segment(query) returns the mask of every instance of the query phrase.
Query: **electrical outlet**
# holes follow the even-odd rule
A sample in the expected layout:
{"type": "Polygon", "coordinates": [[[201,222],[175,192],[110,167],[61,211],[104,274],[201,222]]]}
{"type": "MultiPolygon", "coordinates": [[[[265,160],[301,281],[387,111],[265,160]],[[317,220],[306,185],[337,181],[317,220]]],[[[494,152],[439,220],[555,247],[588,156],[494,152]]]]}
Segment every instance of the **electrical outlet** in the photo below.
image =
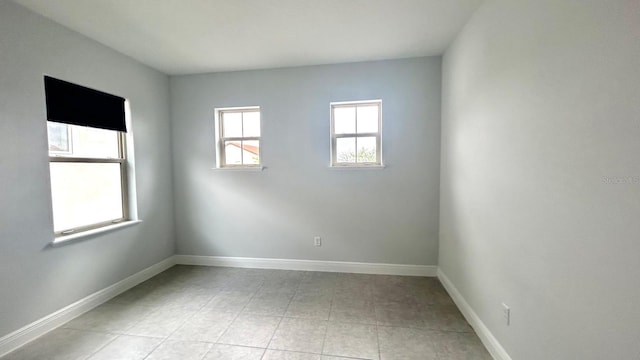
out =
{"type": "Polygon", "coordinates": [[[508,305],[504,303],[502,303],[503,315],[504,320],[506,325],[509,326],[510,324],[510,309],[508,305]]]}
{"type": "Polygon", "coordinates": [[[321,247],[322,245],[322,241],[320,236],[315,236],[314,239],[314,246],[317,247],[321,247]]]}

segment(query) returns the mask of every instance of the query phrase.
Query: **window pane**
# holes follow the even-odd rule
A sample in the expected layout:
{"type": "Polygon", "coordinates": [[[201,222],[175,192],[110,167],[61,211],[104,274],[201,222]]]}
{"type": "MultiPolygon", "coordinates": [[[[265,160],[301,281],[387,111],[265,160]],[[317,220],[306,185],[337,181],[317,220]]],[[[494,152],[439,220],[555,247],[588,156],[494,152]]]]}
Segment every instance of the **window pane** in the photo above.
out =
{"type": "Polygon", "coordinates": [[[223,137],[242,137],[242,114],[239,112],[222,112],[223,128],[223,137]]]}
{"type": "Polygon", "coordinates": [[[59,123],[53,122],[47,122],[48,134],[49,152],[57,155],[64,154],[70,154],[71,150],[70,131],[70,126],[66,124],[59,123]]]}
{"type": "Polygon", "coordinates": [[[98,223],[123,218],[123,209],[120,167],[120,163],[74,163],[50,162],[54,226],[55,232],[98,223]]]}
{"type": "Polygon", "coordinates": [[[72,155],[76,157],[116,158],[119,158],[118,143],[118,133],[117,131],[78,126],[71,126],[72,144],[72,155]]]}
{"type": "Polygon", "coordinates": [[[355,160],[356,138],[336,138],[336,163],[354,163],[356,159],[355,160]]]}
{"type": "Polygon", "coordinates": [[[256,111],[250,112],[243,112],[243,137],[260,137],[260,112],[256,111]]]}
{"type": "Polygon", "coordinates": [[[224,163],[227,165],[242,165],[242,141],[226,141],[224,147],[225,145],[225,156],[224,163]]]}
{"type": "Polygon", "coordinates": [[[368,106],[357,106],[357,133],[373,133],[378,132],[378,117],[379,107],[375,105],[368,106]]]}
{"type": "Polygon", "coordinates": [[[373,162],[371,163],[377,162],[376,149],[377,151],[376,141],[376,137],[358,137],[357,140],[357,149],[358,147],[357,156],[357,163],[369,162],[373,162]]]}
{"type": "Polygon", "coordinates": [[[260,164],[259,151],[259,141],[255,140],[251,140],[249,141],[243,141],[242,145],[243,151],[243,164],[248,165],[256,165],[260,164]]]}
{"type": "Polygon", "coordinates": [[[100,129],[73,125],[62,124],[53,122],[48,122],[48,129],[49,147],[50,155],[63,156],[100,158],[119,158],[118,131],[100,129]]]}
{"type": "Polygon", "coordinates": [[[333,107],[334,115],[334,134],[352,134],[356,132],[355,123],[355,107],[333,107]]]}

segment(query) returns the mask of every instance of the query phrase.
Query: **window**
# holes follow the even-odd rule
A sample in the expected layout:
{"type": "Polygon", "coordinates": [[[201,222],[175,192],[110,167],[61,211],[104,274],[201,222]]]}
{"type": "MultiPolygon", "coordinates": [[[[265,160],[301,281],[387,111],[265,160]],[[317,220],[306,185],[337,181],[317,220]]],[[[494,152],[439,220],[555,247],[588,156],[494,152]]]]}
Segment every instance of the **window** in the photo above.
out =
{"type": "Polygon", "coordinates": [[[47,121],[54,230],[56,236],[61,236],[118,223],[128,219],[127,178],[126,170],[127,166],[124,119],[124,99],[45,76],[45,91],[47,99],[47,121]]]}
{"type": "Polygon", "coordinates": [[[331,162],[332,166],[376,166],[382,165],[381,158],[381,100],[331,103],[331,162]]]}
{"type": "Polygon", "coordinates": [[[261,133],[260,126],[260,107],[245,107],[241,108],[231,108],[215,109],[217,148],[217,167],[222,168],[259,168],[261,163],[260,156],[260,137],[261,133]]]}

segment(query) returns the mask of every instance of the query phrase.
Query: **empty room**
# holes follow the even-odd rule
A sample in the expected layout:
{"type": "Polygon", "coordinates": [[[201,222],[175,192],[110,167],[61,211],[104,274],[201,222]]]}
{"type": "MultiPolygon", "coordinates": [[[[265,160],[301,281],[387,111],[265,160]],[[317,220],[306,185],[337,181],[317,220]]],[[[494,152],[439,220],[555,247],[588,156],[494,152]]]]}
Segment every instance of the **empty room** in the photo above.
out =
{"type": "Polygon", "coordinates": [[[602,360],[640,360],[640,33],[640,0],[0,0],[0,141],[6,146],[0,154],[0,359],[359,360],[602,360]]]}

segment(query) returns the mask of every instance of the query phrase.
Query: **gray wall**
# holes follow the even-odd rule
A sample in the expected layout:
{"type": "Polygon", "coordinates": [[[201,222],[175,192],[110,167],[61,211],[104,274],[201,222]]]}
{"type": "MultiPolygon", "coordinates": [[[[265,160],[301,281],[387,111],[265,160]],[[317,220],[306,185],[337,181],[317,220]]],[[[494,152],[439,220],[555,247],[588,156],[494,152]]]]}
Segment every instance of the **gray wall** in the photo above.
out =
{"type": "Polygon", "coordinates": [[[436,265],[438,248],[438,218],[441,57],[402,60],[171,77],[172,132],[176,202],[177,246],[179,254],[325,260],[428,265],[436,265]],[[337,170],[329,168],[329,102],[382,98],[383,102],[383,160],[387,166],[384,170],[337,170]],[[214,107],[261,105],[262,121],[262,157],[266,170],[259,172],[215,170],[214,107]],[[313,247],[313,235],[323,236],[323,247],[313,247]]]}
{"type": "Polygon", "coordinates": [[[487,1],[477,12],[444,57],[440,245],[440,267],[514,359],[638,359],[640,355],[640,239],[640,140],[640,3],[636,0],[520,0],[487,1]],[[500,304],[503,300],[512,307],[512,326],[504,326],[500,304]]]}
{"type": "Polygon", "coordinates": [[[122,279],[173,254],[174,244],[170,160],[169,94],[167,77],[105,47],[8,1],[0,1],[0,142],[3,146],[0,160],[0,337],[122,279]],[[43,77],[45,73],[50,75],[126,97],[131,101],[139,216],[144,223],[88,240],[54,248],[48,248],[53,236],[43,77]]]}

